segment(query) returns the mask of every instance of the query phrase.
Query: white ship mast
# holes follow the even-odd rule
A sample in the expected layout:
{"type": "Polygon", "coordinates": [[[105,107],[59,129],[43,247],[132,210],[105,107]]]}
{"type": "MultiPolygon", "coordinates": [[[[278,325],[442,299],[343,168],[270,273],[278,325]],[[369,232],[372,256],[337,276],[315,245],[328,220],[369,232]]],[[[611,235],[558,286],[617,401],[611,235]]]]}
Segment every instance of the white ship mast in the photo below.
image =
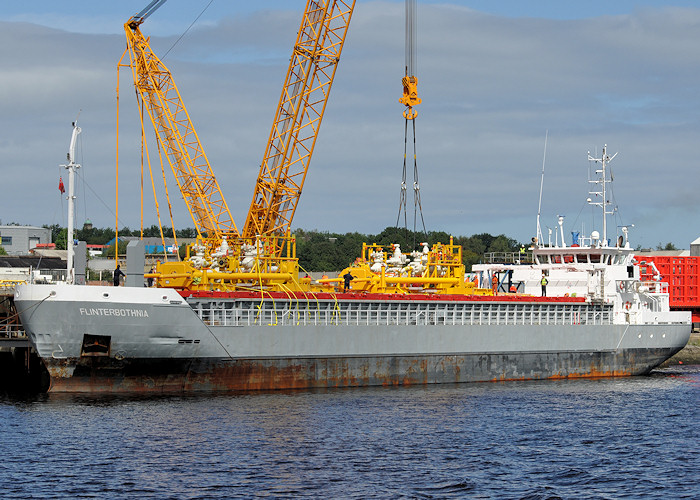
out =
{"type": "Polygon", "coordinates": [[[589,191],[589,195],[601,198],[592,199],[590,196],[586,201],[591,205],[601,207],[603,212],[602,223],[603,225],[601,243],[603,246],[607,246],[607,215],[614,215],[614,210],[608,212],[608,206],[612,204],[607,200],[607,184],[612,182],[612,177],[608,179],[606,169],[607,165],[617,154],[616,152],[611,158],[607,154],[607,145],[604,145],[601,158],[594,158],[588,151],[588,160],[601,164],[601,169],[596,169],[596,173],[601,176],[595,180],[589,180],[589,184],[599,184],[598,191],[589,191]]]}
{"type": "Polygon", "coordinates": [[[75,199],[74,190],[74,183],[75,171],[81,166],[75,163],[75,145],[77,140],[77,136],[81,133],[81,128],[77,126],[77,122],[72,123],[73,128],[69,151],[67,155],[68,164],[62,166],[68,170],[68,217],[67,240],[67,271],[66,282],[73,285],[74,279],[74,210],[74,203],[75,199]]]}

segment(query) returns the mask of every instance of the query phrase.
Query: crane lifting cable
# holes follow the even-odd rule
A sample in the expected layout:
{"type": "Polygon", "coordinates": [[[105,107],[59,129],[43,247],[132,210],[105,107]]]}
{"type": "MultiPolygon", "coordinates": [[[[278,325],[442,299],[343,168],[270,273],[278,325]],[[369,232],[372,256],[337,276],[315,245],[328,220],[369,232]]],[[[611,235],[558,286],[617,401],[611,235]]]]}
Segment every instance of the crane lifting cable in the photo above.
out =
{"type": "Polygon", "coordinates": [[[414,178],[413,186],[414,192],[414,207],[413,228],[414,236],[416,231],[418,215],[420,215],[423,231],[427,235],[421,205],[417,163],[415,121],[417,113],[413,107],[423,102],[417,95],[417,78],[415,74],[416,51],[415,46],[416,24],[416,0],[405,0],[405,11],[405,75],[402,79],[403,89],[403,97],[398,101],[407,107],[403,112],[405,124],[404,150],[402,180],[399,207],[396,225],[398,228],[402,213],[404,220],[404,228],[407,229],[407,211],[406,207],[407,197],[407,182],[406,178],[408,149],[408,122],[412,123],[413,162],[414,178]]]}
{"type": "Polygon", "coordinates": [[[403,97],[398,101],[407,107],[403,114],[407,120],[411,120],[415,118],[418,113],[412,108],[421,103],[421,99],[417,95],[417,79],[415,75],[416,57],[415,41],[416,29],[416,0],[405,0],[405,75],[402,79],[403,89],[403,97]]]}

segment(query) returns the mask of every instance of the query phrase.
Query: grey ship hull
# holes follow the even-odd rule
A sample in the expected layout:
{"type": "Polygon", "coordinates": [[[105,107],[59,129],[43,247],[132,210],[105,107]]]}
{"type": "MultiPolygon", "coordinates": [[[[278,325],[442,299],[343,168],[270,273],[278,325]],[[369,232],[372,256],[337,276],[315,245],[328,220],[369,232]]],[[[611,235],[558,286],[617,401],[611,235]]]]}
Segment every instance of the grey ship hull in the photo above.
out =
{"type": "MultiPolygon", "coordinates": [[[[475,324],[473,319],[456,324],[456,315],[438,315],[443,302],[431,302],[430,317],[420,312],[413,317],[400,311],[395,318],[382,312],[377,316],[348,314],[324,320],[315,304],[312,316],[307,309],[300,314],[298,301],[265,301],[265,308],[256,310],[256,298],[240,300],[232,306],[224,299],[184,299],[175,290],[32,285],[18,288],[15,301],[26,329],[50,376],[50,392],[162,392],[260,390],[323,387],[367,386],[639,375],[645,374],[684,347],[690,335],[690,318],[674,313],[653,324],[616,324],[580,319],[592,306],[583,303],[558,305],[578,319],[568,323],[564,312],[558,325],[529,320],[531,324],[518,324],[519,316],[475,324]]],[[[605,310],[594,310],[590,318],[605,316],[605,310]]],[[[374,301],[364,300],[366,307],[375,308],[374,301]]]]}

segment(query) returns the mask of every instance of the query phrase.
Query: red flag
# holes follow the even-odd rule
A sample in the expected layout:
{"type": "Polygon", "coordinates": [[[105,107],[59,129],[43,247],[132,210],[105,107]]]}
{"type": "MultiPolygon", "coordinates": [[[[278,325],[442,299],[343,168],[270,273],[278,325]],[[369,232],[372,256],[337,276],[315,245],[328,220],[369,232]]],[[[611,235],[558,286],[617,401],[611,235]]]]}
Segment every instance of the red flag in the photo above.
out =
{"type": "Polygon", "coordinates": [[[65,188],[62,180],[62,176],[61,178],[60,176],[59,183],[58,187],[61,194],[64,194],[65,192],[65,188]]]}

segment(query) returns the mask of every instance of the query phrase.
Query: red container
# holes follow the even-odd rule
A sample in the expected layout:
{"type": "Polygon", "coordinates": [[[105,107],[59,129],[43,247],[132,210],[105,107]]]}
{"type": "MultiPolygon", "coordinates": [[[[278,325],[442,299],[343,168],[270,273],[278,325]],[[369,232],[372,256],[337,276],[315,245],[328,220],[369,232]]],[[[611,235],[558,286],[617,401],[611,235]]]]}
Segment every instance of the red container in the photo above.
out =
{"type": "Polygon", "coordinates": [[[652,280],[654,276],[654,270],[650,263],[653,263],[661,275],[661,281],[669,284],[670,305],[672,309],[691,310],[693,314],[693,322],[700,322],[700,291],[698,287],[700,280],[700,257],[679,256],[636,255],[636,259],[640,264],[641,280],[652,280]]]}

